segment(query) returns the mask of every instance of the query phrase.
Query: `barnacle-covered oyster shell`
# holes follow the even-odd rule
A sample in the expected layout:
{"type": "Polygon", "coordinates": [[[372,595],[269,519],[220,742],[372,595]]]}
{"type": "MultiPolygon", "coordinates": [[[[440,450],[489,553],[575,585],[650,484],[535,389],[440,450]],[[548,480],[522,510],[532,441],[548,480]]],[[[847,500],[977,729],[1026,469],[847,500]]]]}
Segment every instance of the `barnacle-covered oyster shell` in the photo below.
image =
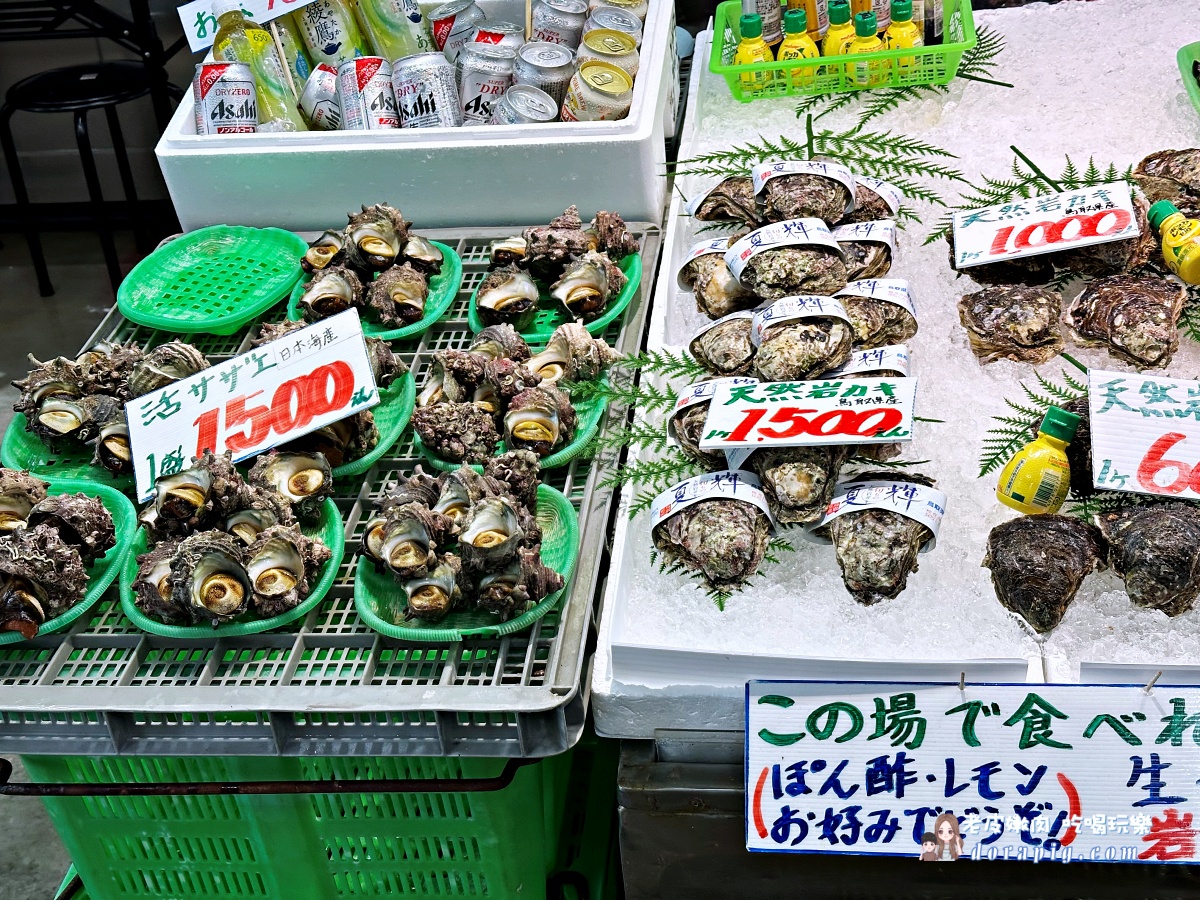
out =
{"type": "Polygon", "coordinates": [[[1191,609],[1200,590],[1200,508],[1187,503],[1169,502],[1147,506],[1132,506],[1100,515],[1097,522],[1108,545],[1108,563],[1123,580],[1127,594],[1136,605],[1160,610],[1172,618],[1191,609]]]}
{"type": "Polygon", "coordinates": [[[1105,546],[1100,530],[1073,517],[1054,514],[1034,514],[1003,522],[992,529],[988,536],[987,549],[982,565],[990,570],[995,593],[1002,606],[1023,618],[1037,633],[1048,633],[1059,625],[1085,577],[1096,568],[1104,568],[1105,546]]]}
{"type": "Polygon", "coordinates": [[[837,368],[849,359],[853,345],[854,331],[850,324],[843,319],[831,317],[814,317],[784,322],[768,327],[764,332],[754,359],[754,367],[759,379],[766,381],[799,381],[818,376],[837,368]]]}
{"type": "Polygon", "coordinates": [[[824,220],[828,223],[835,223],[843,218],[851,200],[850,191],[838,180],[814,173],[792,173],[771,177],[762,188],[761,199],[766,220],[772,222],[811,217],[824,220]]]}
{"type": "Polygon", "coordinates": [[[248,475],[249,483],[260,487],[273,489],[291,503],[295,513],[301,520],[312,521],[319,518],[326,499],[331,495],[333,488],[333,473],[328,461],[321,453],[297,453],[272,450],[258,457],[248,475]]]}
{"type": "Polygon", "coordinates": [[[1143,197],[1135,195],[1133,199],[1135,218],[1139,233],[1136,237],[1102,243],[1054,254],[1052,258],[1054,263],[1072,272],[1090,276],[1105,276],[1131,272],[1148,263],[1155,254],[1159,246],[1156,231],[1150,227],[1147,217],[1148,205],[1143,197]]]}
{"type": "Polygon", "coordinates": [[[833,495],[841,468],[850,456],[850,447],[836,445],[832,446],[791,447],[756,450],[749,460],[750,467],[759,477],[773,517],[781,524],[814,524],[822,519],[833,495]]]}
{"type": "Polygon", "coordinates": [[[784,247],[762,252],[748,259],[740,277],[742,284],[763,300],[775,300],[788,295],[801,294],[831,295],[845,287],[849,279],[846,264],[838,253],[826,247],[814,245],[784,247]]]}
{"type": "Polygon", "coordinates": [[[1139,367],[1166,367],[1178,346],[1178,323],[1187,292],[1182,284],[1145,273],[1136,275],[1119,275],[1092,281],[1078,297],[1070,312],[1070,322],[1080,340],[1086,343],[1106,345],[1112,355],[1130,362],[1139,367]]]}
{"type": "Polygon", "coordinates": [[[516,556],[517,550],[525,538],[518,513],[512,500],[505,495],[485,497],[474,505],[469,514],[460,521],[459,550],[464,565],[468,570],[478,573],[495,571],[503,567],[516,556]]]}
{"type": "Polygon", "coordinates": [[[732,589],[748,580],[757,570],[766,552],[769,538],[770,523],[766,514],[753,504],[733,499],[702,500],[661,521],[654,529],[652,537],[655,548],[669,558],[701,573],[713,590],[732,589]]]}
{"type": "Polygon", "coordinates": [[[344,231],[325,230],[311,243],[300,261],[301,268],[306,272],[311,273],[329,266],[342,263],[346,257],[345,248],[346,237],[344,231]]]}
{"type": "Polygon", "coordinates": [[[197,373],[209,367],[209,360],[195,345],[173,340],[145,352],[131,370],[128,381],[131,397],[139,397],[197,373]]]}
{"type": "Polygon", "coordinates": [[[210,621],[214,627],[246,613],[252,594],[252,585],[244,567],[245,555],[241,544],[231,535],[218,531],[207,531],[194,534],[181,541],[171,562],[170,573],[174,605],[185,611],[195,621],[210,621]]]}
{"type": "Polygon", "coordinates": [[[324,563],[332,557],[332,553],[323,543],[309,538],[294,526],[274,526],[263,531],[245,552],[246,571],[253,589],[252,603],[256,612],[263,617],[278,615],[296,606],[308,596],[311,590],[310,580],[324,563]]]}
{"type": "Polygon", "coordinates": [[[1060,324],[1061,295],[1048,289],[1018,285],[988,287],[962,297],[958,305],[960,321],[966,330],[972,351],[983,365],[1001,359],[1038,364],[1048,361],[1062,352],[1064,347],[1060,324]]]}
{"type": "Polygon", "coordinates": [[[694,357],[706,370],[715,375],[741,375],[749,373],[753,365],[756,349],[752,342],[752,317],[732,314],[692,339],[688,349],[694,357]]]}
{"type": "Polygon", "coordinates": [[[345,250],[348,262],[356,268],[372,271],[382,271],[395,263],[408,239],[409,227],[399,210],[382,203],[368,207],[364,205],[359,213],[350,214],[345,234],[345,250]]]}
{"type": "Polygon", "coordinates": [[[115,474],[130,473],[133,467],[128,424],[124,408],[117,408],[107,420],[99,423],[94,449],[93,462],[115,474]]]}
{"type": "Polygon", "coordinates": [[[718,253],[707,253],[689,261],[681,270],[680,277],[693,291],[698,311],[715,320],[736,311],[750,309],[757,305],[760,301],[752,292],[743,287],[728,268],[722,255],[718,253]]]}
{"type": "Polygon", "coordinates": [[[401,257],[406,263],[430,276],[440,273],[444,260],[444,254],[433,242],[422,236],[410,233],[402,249],[401,257]]]}
{"type": "Polygon", "coordinates": [[[29,528],[44,524],[55,529],[65,542],[77,548],[85,566],[89,566],[115,546],[116,538],[114,522],[111,514],[100,500],[82,493],[47,496],[31,509],[27,520],[29,528]]]}
{"type": "Polygon", "coordinates": [[[425,575],[407,580],[402,585],[406,600],[406,607],[402,619],[417,619],[427,621],[437,621],[443,618],[461,602],[462,597],[459,583],[463,563],[457,556],[448,553],[443,555],[435,567],[425,575]]]}
{"type": "Polygon", "coordinates": [[[0,534],[9,532],[24,526],[32,508],[47,497],[47,483],[31,475],[27,471],[4,468],[0,468],[0,534]]]}
{"type": "Polygon", "coordinates": [[[507,446],[516,449],[530,450],[542,457],[549,455],[555,449],[570,442],[574,435],[577,417],[568,395],[551,384],[545,384],[525,391],[513,398],[504,417],[505,439],[507,446]]]}
{"type": "Polygon", "coordinates": [[[389,268],[380,274],[370,285],[366,293],[367,305],[375,314],[381,325],[387,328],[401,328],[421,319],[424,314],[429,291],[427,275],[407,263],[389,268]]]}
{"type": "Polygon", "coordinates": [[[605,255],[599,252],[589,251],[580,258],[565,265],[562,277],[551,286],[550,296],[564,305],[569,314],[575,318],[587,322],[598,318],[604,311],[610,299],[616,296],[628,280],[623,272],[605,255]]]}
{"type": "Polygon", "coordinates": [[[621,356],[601,338],[593,338],[587,331],[586,327],[577,322],[568,322],[559,326],[552,335],[544,349],[530,358],[526,363],[528,369],[542,378],[544,383],[552,383],[561,380],[572,382],[594,380],[621,356]]]}
{"type": "Polygon", "coordinates": [[[588,229],[588,233],[594,240],[597,250],[613,261],[616,262],[640,250],[640,244],[630,231],[622,217],[614,212],[601,210],[597,212],[588,229]]]}
{"type": "Polygon", "coordinates": [[[472,403],[443,403],[416,408],[412,418],[413,426],[425,445],[439,457],[451,462],[482,463],[495,452],[500,439],[491,412],[472,403]]]}
{"type": "Polygon", "coordinates": [[[694,214],[695,218],[705,221],[736,221],[757,228],[763,221],[758,212],[752,178],[747,176],[731,176],[724,179],[709,191],[697,207],[694,214]]]}
{"type": "Polygon", "coordinates": [[[64,612],[83,597],[87,586],[87,575],[78,548],[66,543],[51,526],[45,524],[14,531],[0,538],[0,631],[18,631],[25,639],[34,638],[43,622],[64,612]]]}
{"type": "Polygon", "coordinates": [[[150,617],[171,624],[185,624],[192,620],[187,609],[178,605],[175,598],[171,574],[171,564],[178,546],[178,541],[168,540],[157,543],[149,552],[137,556],[138,570],[133,586],[136,606],[150,617]]]}
{"type": "Polygon", "coordinates": [[[154,483],[154,496],[139,514],[139,521],[149,529],[156,541],[168,536],[180,537],[214,525],[247,504],[246,484],[232,463],[230,454],[215,455],[207,451],[202,457],[194,458],[190,467],[172,475],[161,476],[154,483]]]}
{"type": "Polygon", "coordinates": [[[842,293],[838,297],[851,321],[854,333],[854,344],[857,349],[870,349],[905,342],[918,332],[918,321],[908,310],[897,304],[866,296],[860,296],[842,293]]]}
{"type": "Polygon", "coordinates": [[[488,359],[508,358],[516,362],[523,362],[530,359],[531,353],[529,346],[521,336],[510,324],[500,324],[486,327],[477,334],[468,348],[470,352],[481,355],[488,359]]]}
{"type": "Polygon", "coordinates": [[[540,459],[533,451],[521,449],[514,449],[489,459],[484,463],[484,474],[498,481],[527,509],[535,512],[537,508],[537,491],[541,466],[540,459]]]}
{"type": "Polygon", "coordinates": [[[1200,149],[1193,148],[1182,150],[1162,150],[1149,155],[1139,162],[1134,171],[1134,178],[1150,204],[1162,200],[1169,200],[1190,218],[1200,215],[1200,149]]]}
{"type": "Polygon", "coordinates": [[[84,393],[111,395],[123,403],[132,397],[128,381],[133,369],[143,356],[141,348],[134,344],[115,344],[108,341],[100,341],[95,346],[79,355],[76,360],[84,375],[84,393]]]}
{"type": "Polygon", "coordinates": [[[365,303],[365,289],[359,276],[348,266],[334,264],[317,271],[306,286],[298,302],[298,307],[305,319],[314,322],[345,311],[353,307],[362,308],[365,303]]]}
{"type": "Polygon", "coordinates": [[[885,241],[859,240],[838,240],[844,255],[848,281],[883,277],[889,272],[892,261],[891,249],[885,241]]]}
{"type": "Polygon", "coordinates": [[[522,548],[517,551],[517,556],[501,571],[485,575],[480,579],[478,593],[478,604],[480,608],[505,620],[509,619],[562,589],[565,583],[561,575],[542,563],[536,550],[522,548]]]}
{"type": "Polygon", "coordinates": [[[476,297],[476,307],[480,320],[486,325],[509,323],[516,327],[524,327],[528,325],[537,309],[540,292],[531,275],[514,265],[510,265],[492,269],[480,285],[476,297]]]}
{"type": "Polygon", "coordinates": [[[572,205],[560,216],[556,218],[546,227],[539,226],[526,229],[522,235],[526,245],[526,253],[519,263],[536,277],[547,283],[557,281],[567,263],[598,247],[598,236],[585,231],[576,206],[572,205]]]}
{"type": "Polygon", "coordinates": [[[494,241],[490,246],[490,269],[518,264],[524,259],[527,249],[527,244],[525,238],[521,236],[513,236],[494,241]]]}

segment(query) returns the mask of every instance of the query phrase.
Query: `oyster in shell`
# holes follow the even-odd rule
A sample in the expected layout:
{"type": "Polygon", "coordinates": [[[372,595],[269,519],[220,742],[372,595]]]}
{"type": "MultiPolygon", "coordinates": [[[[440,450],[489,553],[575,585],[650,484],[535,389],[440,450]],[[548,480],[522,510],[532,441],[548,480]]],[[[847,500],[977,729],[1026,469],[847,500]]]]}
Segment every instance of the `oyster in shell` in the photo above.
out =
{"type": "Polygon", "coordinates": [[[27,521],[28,526],[47,525],[55,529],[65,542],[77,548],[85,566],[91,565],[116,545],[116,536],[114,522],[111,514],[99,499],[80,493],[47,496],[30,510],[27,521]]]}
{"type": "Polygon", "coordinates": [[[47,483],[31,475],[26,471],[4,468],[0,468],[0,535],[13,531],[24,526],[32,508],[47,497],[47,483]]]}
{"type": "Polygon", "coordinates": [[[1119,275],[1092,281],[1078,297],[1070,312],[1071,325],[1082,342],[1107,346],[1111,355],[1128,361],[1139,367],[1164,367],[1169,365],[1178,345],[1178,321],[1187,295],[1183,284],[1145,273],[1137,275],[1119,275]]]}
{"type": "Polygon", "coordinates": [[[1061,294],[1043,288],[1011,285],[991,287],[963,296],[958,304],[960,321],[966,330],[972,351],[983,365],[1001,359],[1038,364],[1046,362],[1061,353],[1064,347],[1060,324],[1061,308],[1061,294]]]}
{"type": "Polygon", "coordinates": [[[401,328],[420,320],[424,314],[429,290],[426,274],[405,263],[390,268],[383,272],[371,283],[366,292],[367,307],[374,312],[380,324],[387,328],[401,328]]]}
{"type": "Polygon", "coordinates": [[[209,367],[210,363],[205,355],[194,345],[174,340],[146,351],[131,370],[128,382],[131,397],[139,397],[197,373],[209,367]]]}
{"type": "Polygon", "coordinates": [[[902,306],[867,296],[859,296],[843,293],[838,297],[851,321],[854,333],[854,344],[857,349],[869,349],[906,342],[918,332],[918,322],[912,314],[902,306]]]}
{"type": "Polygon", "coordinates": [[[529,346],[516,330],[511,325],[501,324],[486,327],[476,335],[468,349],[471,352],[479,354],[488,359],[508,358],[516,362],[523,362],[530,359],[531,353],[529,346]]]}
{"type": "Polygon", "coordinates": [[[1086,576],[1096,568],[1104,569],[1105,546],[1100,530],[1073,517],[1053,514],[1034,514],[1006,521],[993,528],[989,534],[983,566],[990,569],[996,596],[1002,606],[1021,617],[1038,633],[1048,633],[1059,625],[1086,576]]]}
{"type": "Polygon", "coordinates": [[[570,442],[573,438],[577,421],[577,416],[568,395],[551,384],[545,384],[523,392],[512,399],[504,416],[505,441],[508,447],[519,450],[529,450],[541,457],[548,456],[556,449],[570,442]]]}
{"type": "Polygon", "coordinates": [[[626,276],[604,253],[589,251],[580,258],[567,264],[560,279],[551,286],[550,296],[561,303],[570,315],[579,320],[586,322],[596,319],[603,313],[610,300],[618,294],[627,282],[626,276]]]}
{"type": "Polygon", "coordinates": [[[754,361],[754,369],[762,381],[800,381],[819,376],[844,364],[850,357],[853,345],[854,331],[850,323],[843,319],[823,316],[787,321],[767,327],[762,336],[754,361]]]}
{"type": "Polygon", "coordinates": [[[895,218],[896,212],[881,195],[860,180],[856,180],[855,199],[854,210],[843,217],[840,223],[849,224],[895,218]]]}
{"type": "Polygon", "coordinates": [[[492,414],[488,409],[469,403],[443,403],[416,408],[412,418],[413,426],[427,448],[441,459],[459,463],[481,463],[494,454],[500,439],[492,414]]]}
{"type": "Polygon", "coordinates": [[[772,514],[778,523],[811,525],[822,519],[833,496],[841,468],[850,456],[851,448],[844,446],[791,447],[758,450],[750,457],[749,466],[759,477],[772,514]]]}
{"type": "Polygon", "coordinates": [[[503,569],[480,578],[477,602],[481,609],[498,616],[502,620],[507,620],[522,612],[563,588],[565,581],[559,573],[541,563],[538,551],[522,548],[517,551],[517,556],[503,569]]]}
{"type": "Polygon", "coordinates": [[[946,236],[949,248],[949,264],[952,269],[982,285],[1018,285],[1037,286],[1047,284],[1054,276],[1054,267],[1048,255],[1041,255],[966,267],[960,270],[956,264],[952,229],[946,236]]]}
{"type": "Polygon", "coordinates": [[[734,589],[754,575],[766,553],[769,539],[770,522],[766,514],[753,504],[733,499],[702,500],[669,517],[654,528],[652,537],[655,548],[669,559],[701,573],[710,587],[716,590],[734,589]]]}
{"type": "Polygon", "coordinates": [[[359,275],[348,266],[335,264],[317,271],[306,286],[298,302],[298,308],[307,321],[314,322],[345,311],[353,307],[362,308],[365,303],[365,289],[359,275]]]}
{"type": "Polygon", "coordinates": [[[514,558],[525,537],[517,510],[511,498],[501,495],[483,498],[473,506],[470,512],[460,521],[459,550],[465,568],[474,573],[492,572],[504,567],[514,558]]]}
{"type": "Polygon", "coordinates": [[[527,248],[527,244],[525,238],[521,236],[514,236],[494,241],[490,247],[490,269],[518,264],[524,259],[527,248]]]}
{"type": "Polygon", "coordinates": [[[1139,233],[1136,237],[1094,245],[1052,255],[1054,263],[1072,272],[1090,276],[1105,276],[1131,272],[1148,263],[1157,252],[1159,245],[1156,231],[1150,227],[1147,217],[1148,205],[1144,198],[1135,195],[1132,200],[1139,233]]]}
{"type": "Polygon", "coordinates": [[[530,275],[513,264],[493,269],[480,284],[476,297],[476,307],[480,320],[486,325],[508,323],[516,327],[527,327],[536,312],[540,295],[538,287],[530,275]]]}
{"type": "Polygon", "coordinates": [[[838,222],[844,217],[851,200],[850,191],[839,181],[822,175],[809,173],[792,173],[773,177],[767,181],[761,192],[761,199],[766,220],[772,222],[801,218],[818,218],[830,223],[838,222]]]}
{"type": "Polygon", "coordinates": [[[82,599],[87,587],[87,574],[78,549],[64,541],[53,527],[43,524],[14,531],[0,538],[0,631],[17,631],[26,639],[36,636],[41,625],[64,612],[82,599]]]}
{"type": "Polygon", "coordinates": [[[594,239],[596,249],[615,262],[640,251],[640,243],[629,230],[623,218],[615,212],[601,210],[597,212],[586,232],[594,239]]]}
{"type": "Polygon", "coordinates": [[[1138,163],[1134,172],[1134,178],[1150,204],[1161,200],[1170,200],[1188,217],[1193,218],[1200,214],[1200,149],[1193,148],[1182,150],[1163,150],[1151,154],[1138,163]]]}
{"type": "Polygon", "coordinates": [[[709,191],[697,207],[694,214],[695,218],[705,221],[734,221],[743,223],[752,227],[759,227],[763,221],[758,211],[754,191],[752,178],[747,176],[731,176],[724,179],[709,191]]]}
{"type": "Polygon", "coordinates": [[[463,562],[456,556],[448,553],[443,555],[435,567],[425,575],[407,580],[402,585],[406,601],[406,607],[402,615],[396,618],[395,625],[406,619],[417,619],[427,621],[437,621],[443,618],[459,604],[462,597],[459,582],[463,562]]]}
{"type": "Polygon", "coordinates": [[[253,589],[252,603],[256,612],[263,617],[275,616],[295,607],[311,593],[311,579],[315,577],[321,566],[332,557],[331,551],[321,542],[309,538],[294,526],[274,526],[263,531],[245,552],[246,571],[253,589]]]}
{"type": "Polygon", "coordinates": [[[689,406],[671,416],[667,428],[673,435],[680,448],[686,456],[700,463],[709,469],[714,471],[726,468],[726,456],[722,450],[700,450],[699,443],[703,435],[704,424],[710,408],[711,400],[689,406]]]}
{"type": "Polygon", "coordinates": [[[801,294],[831,295],[845,287],[849,279],[846,265],[839,253],[822,246],[808,245],[785,247],[761,252],[748,260],[740,276],[742,284],[763,300],[776,300],[788,295],[801,294]]]}
{"type": "Polygon", "coordinates": [[[408,239],[410,223],[405,222],[400,211],[385,204],[376,204],[369,207],[362,205],[361,212],[349,215],[349,221],[345,233],[345,251],[348,262],[357,269],[368,271],[382,271],[395,263],[408,239]]]}
{"type": "Polygon", "coordinates": [[[520,264],[543,282],[552,283],[560,278],[567,263],[582,256],[591,250],[598,249],[599,239],[596,234],[584,231],[577,207],[572,205],[560,216],[551,221],[550,226],[527,228],[522,235],[527,249],[520,264]]]}
{"type": "Polygon", "coordinates": [[[440,273],[444,262],[444,254],[433,242],[419,235],[410,233],[402,249],[402,260],[431,277],[440,273]]]}
{"type": "Polygon", "coordinates": [[[693,291],[698,311],[716,320],[735,311],[751,309],[760,302],[754,294],[743,287],[728,268],[722,255],[718,253],[700,255],[687,263],[681,271],[680,277],[693,291]]]}
{"type": "Polygon", "coordinates": [[[346,259],[345,246],[346,237],[344,231],[326,230],[311,243],[300,261],[301,268],[308,274],[326,268],[331,265],[340,264],[346,259]]]}
{"type": "Polygon", "coordinates": [[[215,627],[221,623],[238,617],[247,611],[252,595],[252,585],[244,566],[245,558],[243,547],[234,536],[218,531],[207,531],[191,535],[180,542],[170,565],[170,577],[174,604],[196,622],[209,621],[215,627]]]}
{"type": "Polygon", "coordinates": [[[1200,590],[1200,508],[1187,503],[1168,502],[1147,506],[1132,506],[1099,515],[1097,523],[1108,545],[1108,563],[1123,580],[1127,594],[1135,605],[1160,610],[1172,618],[1191,609],[1200,590]]]}
{"type": "Polygon", "coordinates": [[[749,374],[753,365],[756,351],[751,338],[753,320],[751,316],[732,314],[692,339],[688,349],[694,357],[706,370],[715,375],[725,376],[749,374]]]}
{"type": "Polygon", "coordinates": [[[178,541],[169,540],[160,542],[148,552],[137,556],[138,570],[133,586],[136,606],[149,617],[171,624],[185,624],[192,621],[188,611],[176,603],[171,576],[171,564],[178,546],[178,541]]]}
{"type": "Polygon", "coordinates": [[[291,503],[294,513],[303,521],[314,521],[320,518],[322,509],[333,490],[333,472],[328,462],[322,453],[301,453],[272,451],[258,456],[248,475],[249,482],[254,486],[272,489],[291,503]]]}
{"type": "Polygon", "coordinates": [[[537,491],[541,466],[539,457],[533,451],[516,449],[488,459],[484,465],[484,473],[504,485],[512,496],[527,509],[535,512],[537,508],[537,491]]]}
{"type": "Polygon", "coordinates": [[[892,261],[891,249],[885,241],[858,240],[838,240],[844,255],[848,281],[883,277],[889,272],[892,261]]]}
{"type": "Polygon", "coordinates": [[[562,380],[569,382],[587,381],[595,379],[622,356],[600,338],[593,338],[587,331],[586,327],[577,322],[568,322],[559,326],[551,336],[545,348],[526,361],[527,368],[548,384],[562,380]]]}

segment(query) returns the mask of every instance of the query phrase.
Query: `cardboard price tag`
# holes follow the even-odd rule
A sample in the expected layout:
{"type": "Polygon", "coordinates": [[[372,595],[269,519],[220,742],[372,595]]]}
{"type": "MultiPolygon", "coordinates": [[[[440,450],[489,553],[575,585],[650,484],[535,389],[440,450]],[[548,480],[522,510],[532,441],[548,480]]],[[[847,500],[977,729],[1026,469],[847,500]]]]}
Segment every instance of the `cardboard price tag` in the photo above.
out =
{"type": "Polygon", "coordinates": [[[126,403],[126,409],[138,496],[143,502],[152,495],[154,479],[183,469],[206,449],[219,453],[231,450],[235,463],[378,404],[379,400],[357,310],[351,309],[126,403]]]}
{"type": "Polygon", "coordinates": [[[973,210],[958,210],[953,216],[955,266],[960,269],[992,262],[1031,256],[1137,237],[1140,233],[1128,184],[1122,180],[973,210]]]}
{"type": "Polygon", "coordinates": [[[1135,373],[1089,370],[1089,394],[1094,484],[1097,488],[1167,496],[1191,500],[1200,499],[1200,382],[1143,375],[1135,373]]]}
{"type": "MultiPolygon", "coordinates": [[[[211,10],[213,0],[194,0],[177,8],[190,49],[194,53],[203,51],[212,46],[217,30],[217,21],[211,10]]],[[[309,5],[315,0],[241,0],[241,7],[247,18],[260,24],[265,24],[270,21],[309,5]]]]}
{"type": "Polygon", "coordinates": [[[772,382],[740,386],[720,385],[713,394],[699,447],[705,450],[726,450],[732,448],[906,442],[912,440],[912,420],[917,378],[892,378],[832,379],[822,381],[772,382]]]}
{"type": "Polygon", "coordinates": [[[813,853],[908,857],[913,863],[997,859],[1070,862],[1196,863],[1200,852],[1200,789],[1196,788],[1200,769],[1192,733],[1200,706],[1200,685],[1160,686],[1148,692],[1139,685],[891,682],[885,681],[747,681],[745,700],[745,829],[747,849],[760,852],[813,853]]]}

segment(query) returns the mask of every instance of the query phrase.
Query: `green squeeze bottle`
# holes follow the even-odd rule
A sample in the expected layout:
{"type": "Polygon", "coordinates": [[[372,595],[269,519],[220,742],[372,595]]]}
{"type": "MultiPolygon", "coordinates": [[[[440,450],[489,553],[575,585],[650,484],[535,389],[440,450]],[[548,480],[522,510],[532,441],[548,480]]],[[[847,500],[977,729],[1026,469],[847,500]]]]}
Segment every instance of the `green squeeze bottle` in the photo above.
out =
{"type": "Polygon", "coordinates": [[[213,0],[212,11],[218,22],[218,30],[214,38],[213,51],[215,60],[246,63],[255,75],[259,121],[257,132],[284,132],[307,131],[287,82],[284,65],[277,52],[272,37],[261,25],[246,18],[238,0],[213,0]]]}

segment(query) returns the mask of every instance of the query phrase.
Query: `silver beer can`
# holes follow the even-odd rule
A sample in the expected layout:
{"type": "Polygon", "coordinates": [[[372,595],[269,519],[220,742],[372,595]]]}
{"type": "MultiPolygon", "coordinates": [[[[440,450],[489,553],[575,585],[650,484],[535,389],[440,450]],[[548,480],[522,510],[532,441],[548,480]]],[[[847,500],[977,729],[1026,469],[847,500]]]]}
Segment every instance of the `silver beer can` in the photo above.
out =
{"type": "Polygon", "coordinates": [[[463,121],[454,69],[442,53],[432,52],[408,57],[394,62],[392,81],[402,128],[419,128],[461,126],[463,121]]]}
{"type": "Polygon", "coordinates": [[[532,9],[533,40],[566,45],[573,50],[578,47],[587,16],[587,0],[537,0],[532,9]]]}
{"type": "Polygon", "coordinates": [[[518,50],[525,42],[523,27],[511,22],[495,21],[485,21],[475,25],[468,43],[487,43],[508,46],[518,50]]]}
{"type": "Polygon", "coordinates": [[[559,106],[551,96],[536,87],[521,84],[511,86],[501,99],[495,104],[491,124],[508,124],[543,123],[555,121],[558,117],[559,106]]]}
{"type": "Polygon", "coordinates": [[[595,121],[624,119],[631,108],[633,80],[624,70],[605,62],[587,61],[582,64],[572,79],[560,113],[562,121],[595,121]]]}
{"type": "Polygon", "coordinates": [[[458,86],[464,125],[482,125],[490,122],[495,105],[512,84],[516,52],[510,47],[488,44],[467,44],[458,59],[459,75],[458,86]]]}
{"type": "Polygon", "coordinates": [[[600,7],[593,11],[586,21],[583,30],[583,35],[595,30],[615,30],[628,34],[634,38],[636,45],[640,48],[643,30],[641,21],[631,12],[613,7],[600,7]]]}
{"type": "Polygon", "coordinates": [[[574,73],[575,54],[567,47],[560,44],[538,41],[524,44],[518,52],[514,70],[514,83],[536,87],[552,97],[560,107],[565,96],[567,88],[574,73]]]}
{"type": "Polygon", "coordinates": [[[257,130],[258,117],[255,78],[248,64],[234,62],[198,63],[193,81],[196,130],[199,135],[212,134],[253,133],[257,130]]]}
{"type": "Polygon", "coordinates": [[[342,116],[338,88],[338,73],[334,67],[323,62],[315,66],[304,86],[298,104],[310,128],[314,130],[339,130],[342,125],[342,116]]]}
{"type": "Polygon", "coordinates": [[[360,57],[345,61],[338,69],[339,98],[343,117],[343,127],[347,130],[374,130],[399,128],[399,121],[391,78],[392,72],[390,64],[382,57],[360,57]]]}
{"type": "Polygon", "coordinates": [[[464,45],[469,41],[475,25],[484,21],[485,15],[474,0],[450,0],[431,11],[429,15],[430,25],[435,43],[451,63],[455,62],[464,45]]]}

